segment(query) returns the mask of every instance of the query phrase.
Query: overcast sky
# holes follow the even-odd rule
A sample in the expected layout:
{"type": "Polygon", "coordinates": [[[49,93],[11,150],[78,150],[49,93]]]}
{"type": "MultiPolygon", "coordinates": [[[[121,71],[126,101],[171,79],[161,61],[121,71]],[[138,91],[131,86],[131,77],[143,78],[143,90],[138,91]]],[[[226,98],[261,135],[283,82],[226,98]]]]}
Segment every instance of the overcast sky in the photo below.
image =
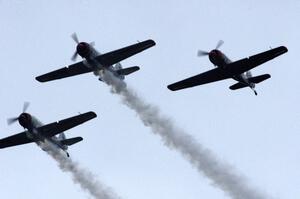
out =
{"type": "MultiPolygon", "coordinates": [[[[220,0],[203,1],[197,0],[179,1],[165,0],[140,1],[136,0],[118,1],[111,0],[105,1],[8,1],[0,0],[0,53],[1,65],[0,92],[2,104],[0,115],[0,138],[24,131],[17,123],[7,127],[6,119],[20,114],[24,101],[30,101],[31,105],[28,111],[45,123],[48,123],[88,111],[95,111],[99,117],[66,132],[68,137],[83,136],[85,141],[71,147],[69,151],[72,157],[83,166],[95,174],[99,180],[110,186],[122,199],[172,199],[227,198],[222,191],[213,186],[209,180],[199,173],[176,152],[164,147],[159,137],[152,134],[149,129],[143,126],[136,114],[121,103],[118,96],[110,94],[108,87],[91,74],[87,74],[62,80],[41,84],[34,79],[36,76],[72,63],[70,59],[77,46],[69,36],[76,31],[80,40],[89,42],[95,41],[97,49],[103,53],[150,38],[156,41],[156,46],[121,63],[125,66],[139,65],[141,70],[127,77],[126,82],[138,92],[145,100],[156,105],[179,126],[216,154],[222,160],[232,165],[241,173],[246,176],[251,184],[276,198],[295,198],[300,195],[299,124],[300,115],[299,106],[300,94],[298,77],[299,71],[299,39],[300,1],[292,0],[241,1],[235,0],[224,1],[220,0]],[[213,68],[207,57],[199,58],[196,55],[198,49],[211,50],[221,38],[225,43],[220,49],[233,61],[282,45],[288,46],[289,52],[253,70],[254,75],[269,73],[273,77],[257,86],[258,97],[248,88],[236,91],[232,91],[227,88],[235,82],[229,80],[175,92],[170,91],[165,87],[171,83],[213,68]]],[[[0,150],[0,183],[1,197],[14,199],[25,198],[90,198],[78,185],[74,185],[68,173],[61,172],[55,161],[34,144],[0,150]]]]}

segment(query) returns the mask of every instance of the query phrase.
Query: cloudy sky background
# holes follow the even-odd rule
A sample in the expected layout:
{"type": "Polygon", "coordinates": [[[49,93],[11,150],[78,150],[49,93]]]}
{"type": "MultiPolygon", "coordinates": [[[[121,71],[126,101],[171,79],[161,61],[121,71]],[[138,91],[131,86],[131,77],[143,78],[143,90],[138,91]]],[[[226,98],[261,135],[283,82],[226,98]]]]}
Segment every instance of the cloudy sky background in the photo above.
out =
{"type": "MultiPolygon", "coordinates": [[[[298,61],[299,51],[299,36],[300,2],[290,0],[284,1],[246,1],[231,0],[226,2],[218,0],[210,1],[133,1],[1,1],[0,2],[0,32],[1,86],[0,93],[2,101],[0,116],[0,133],[2,138],[23,131],[18,124],[7,126],[6,118],[19,115],[24,101],[30,101],[31,105],[28,111],[44,122],[48,123],[91,110],[98,114],[98,118],[67,132],[68,137],[83,135],[84,141],[71,147],[69,151],[74,159],[98,176],[99,180],[112,187],[114,191],[124,199],[137,199],[170,198],[174,199],[225,198],[224,193],[212,186],[210,181],[201,175],[177,153],[164,147],[159,137],[152,135],[149,129],[144,127],[133,111],[121,104],[118,96],[111,95],[107,86],[90,74],[42,84],[36,81],[33,77],[72,63],[70,58],[75,49],[75,44],[69,36],[76,31],[81,41],[95,41],[97,50],[106,52],[150,38],[156,41],[156,46],[121,63],[125,66],[140,65],[141,70],[125,79],[145,100],[156,105],[177,124],[214,152],[221,159],[231,164],[241,173],[248,177],[250,183],[276,198],[294,198],[300,195],[299,126],[300,113],[298,104],[300,95],[298,79],[299,67],[298,61]],[[196,54],[198,49],[209,50],[213,49],[220,38],[226,42],[220,49],[233,61],[282,45],[288,46],[288,53],[253,70],[254,75],[270,73],[273,77],[257,86],[257,98],[249,88],[233,92],[227,88],[235,82],[230,80],[176,92],[172,92],[165,88],[168,84],[210,69],[212,65],[207,58],[197,58],[196,54]]],[[[0,185],[2,198],[85,198],[90,197],[73,183],[69,174],[60,171],[55,161],[33,144],[0,150],[0,185]]]]}

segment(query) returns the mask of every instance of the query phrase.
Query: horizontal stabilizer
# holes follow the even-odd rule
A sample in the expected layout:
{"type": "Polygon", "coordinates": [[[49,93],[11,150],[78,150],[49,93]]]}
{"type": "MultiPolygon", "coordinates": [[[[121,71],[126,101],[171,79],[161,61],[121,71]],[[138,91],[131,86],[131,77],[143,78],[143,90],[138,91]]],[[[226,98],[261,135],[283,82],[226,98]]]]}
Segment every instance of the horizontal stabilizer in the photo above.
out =
{"type": "Polygon", "coordinates": [[[237,83],[229,87],[231,90],[235,90],[243,88],[249,86],[245,84],[238,82],[240,83],[237,83]]]}
{"type": "Polygon", "coordinates": [[[137,66],[132,66],[134,67],[130,67],[122,69],[116,71],[118,75],[128,75],[139,70],[140,68],[137,66]]]}
{"type": "Polygon", "coordinates": [[[259,83],[265,80],[270,78],[272,76],[268,74],[263,74],[265,75],[261,75],[249,78],[248,80],[253,83],[259,83]]]}
{"type": "Polygon", "coordinates": [[[83,138],[81,137],[76,137],[67,139],[61,141],[61,144],[65,145],[70,146],[83,140],[83,138]]]}

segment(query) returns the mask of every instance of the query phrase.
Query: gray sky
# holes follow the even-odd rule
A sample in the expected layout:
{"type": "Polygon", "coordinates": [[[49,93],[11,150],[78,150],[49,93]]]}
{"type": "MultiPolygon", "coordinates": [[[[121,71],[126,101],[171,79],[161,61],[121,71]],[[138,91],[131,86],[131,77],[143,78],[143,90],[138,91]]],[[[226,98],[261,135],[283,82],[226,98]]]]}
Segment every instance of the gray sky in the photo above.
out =
{"type": "MultiPolygon", "coordinates": [[[[125,66],[141,65],[141,70],[125,79],[144,99],[160,107],[165,115],[171,116],[178,125],[215,153],[221,159],[231,164],[241,173],[248,177],[251,184],[277,198],[294,198],[300,194],[299,127],[299,111],[298,66],[300,1],[233,1],[161,1],[155,0],[147,2],[137,1],[50,1],[17,1],[0,1],[1,49],[0,58],[2,62],[0,82],[2,86],[0,93],[2,99],[1,124],[1,137],[5,137],[23,130],[19,125],[6,126],[6,118],[20,114],[24,100],[31,102],[30,112],[46,123],[65,118],[81,112],[92,110],[98,114],[98,118],[67,132],[67,136],[84,136],[84,141],[70,148],[71,156],[95,174],[103,182],[114,189],[116,193],[125,199],[181,198],[226,198],[223,193],[211,185],[209,180],[201,175],[177,153],[163,146],[159,137],[152,135],[149,129],[144,127],[134,112],[123,105],[118,97],[110,94],[108,87],[91,74],[43,84],[36,81],[33,77],[71,63],[70,58],[75,49],[75,44],[69,36],[76,31],[81,41],[95,41],[97,49],[104,53],[149,38],[156,40],[156,46],[121,63],[125,66]],[[221,49],[233,61],[281,45],[288,46],[288,53],[251,71],[255,74],[271,73],[272,78],[257,86],[257,98],[249,88],[233,92],[227,88],[235,82],[230,80],[176,92],[167,91],[166,85],[173,82],[210,69],[212,65],[207,58],[196,58],[197,49],[211,50],[220,38],[226,42],[221,49]]],[[[85,198],[90,197],[71,181],[69,174],[60,172],[55,161],[33,144],[2,150],[0,157],[0,185],[2,198],[85,198]]]]}

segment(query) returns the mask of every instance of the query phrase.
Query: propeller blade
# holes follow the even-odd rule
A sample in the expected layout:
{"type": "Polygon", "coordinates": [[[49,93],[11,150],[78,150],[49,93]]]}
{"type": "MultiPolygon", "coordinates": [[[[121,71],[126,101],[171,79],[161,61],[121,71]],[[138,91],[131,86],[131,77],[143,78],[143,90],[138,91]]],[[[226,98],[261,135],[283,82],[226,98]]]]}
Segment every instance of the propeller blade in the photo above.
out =
{"type": "Polygon", "coordinates": [[[76,33],[74,32],[71,36],[74,41],[78,44],[79,42],[79,40],[76,33]]]}
{"type": "Polygon", "coordinates": [[[95,42],[93,41],[94,42],[90,42],[89,45],[94,46],[95,46],[95,42]]]}
{"type": "Polygon", "coordinates": [[[219,40],[219,42],[217,44],[215,49],[219,49],[224,43],[224,41],[223,40],[219,40]]]}
{"type": "Polygon", "coordinates": [[[200,57],[209,55],[209,52],[200,50],[198,50],[197,55],[200,57]]]}
{"type": "Polygon", "coordinates": [[[18,117],[13,117],[15,118],[8,118],[7,120],[7,124],[10,125],[16,122],[17,120],[18,122],[18,117]]]}
{"type": "Polygon", "coordinates": [[[78,55],[77,51],[75,51],[71,58],[72,61],[76,61],[78,55]]]}
{"type": "Polygon", "coordinates": [[[23,107],[23,113],[26,112],[26,111],[28,108],[30,104],[29,102],[24,102],[23,107]]]}

